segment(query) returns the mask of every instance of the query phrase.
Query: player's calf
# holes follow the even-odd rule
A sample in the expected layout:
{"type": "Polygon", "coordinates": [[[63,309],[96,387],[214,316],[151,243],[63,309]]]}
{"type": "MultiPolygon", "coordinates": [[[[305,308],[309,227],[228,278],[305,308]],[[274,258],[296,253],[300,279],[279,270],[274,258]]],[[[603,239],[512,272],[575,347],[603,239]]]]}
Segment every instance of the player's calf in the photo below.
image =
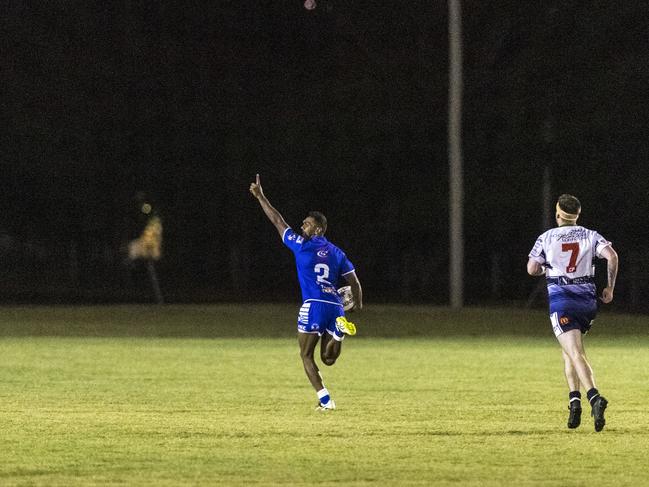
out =
{"type": "Polygon", "coordinates": [[[331,366],[334,365],[337,359],[337,357],[331,357],[325,354],[322,354],[321,356],[321,360],[323,364],[327,366],[331,366]]]}

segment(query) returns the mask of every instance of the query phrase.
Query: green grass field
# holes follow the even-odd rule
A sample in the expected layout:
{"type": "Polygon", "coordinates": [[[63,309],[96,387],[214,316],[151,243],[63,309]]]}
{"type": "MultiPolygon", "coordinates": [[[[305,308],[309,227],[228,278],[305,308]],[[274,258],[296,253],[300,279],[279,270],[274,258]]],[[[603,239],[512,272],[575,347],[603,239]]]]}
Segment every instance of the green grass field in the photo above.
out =
{"type": "Polygon", "coordinates": [[[599,385],[610,402],[605,431],[595,434],[587,406],[580,429],[566,429],[567,404],[560,353],[544,311],[470,308],[460,313],[441,308],[372,306],[357,320],[360,336],[345,340],[343,354],[336,365],[322,371],[339,409],[326,413],[314,412],[316,397],[305,377],[297,351],[294,322],[298,306],[134,306],[66,308],[0,307],[0,486],[9,485],[419,485],[557,485],[646,485],[649,480],[649,427],[647,377],[649,370],[649,340],[645,331],[646,317],[602,314],[586,345],[599,385]]]}

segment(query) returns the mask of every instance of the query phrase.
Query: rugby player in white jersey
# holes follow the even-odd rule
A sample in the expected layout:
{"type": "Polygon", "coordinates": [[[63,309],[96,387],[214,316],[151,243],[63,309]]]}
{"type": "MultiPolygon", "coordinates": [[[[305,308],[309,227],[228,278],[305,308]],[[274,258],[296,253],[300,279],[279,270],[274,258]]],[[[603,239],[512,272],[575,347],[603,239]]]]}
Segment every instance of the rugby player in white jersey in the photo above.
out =
{"type": "Polygon", "coordinates": [[[576,224],[581,210],[580,201],[572,195],[564,194],[559,197],[556,207],[556,221],[558,226],[543,233],[537,240],[528,257],[527,270],[531,276],[545,275],[547,282],[551,325],[562,349],[564,361],[564,370],[569,390],[569,412],[568,428],[577,428],[581,420],[581,387],[586,391],[594,422],[595,431],[601,431],[605,424],[604,412],[608,403],[596,387],[593,371],[585,355],[583,337],[590,329],[597,312],[597,299],[594,278],[594,259],[599,258],[607,259],[607,285],[602,291],[601,302],[608,303],[612,302],[618,269],[618,257],[610,242],[594,231],[576,224]]]}
{"type": "Polygon", "coordinates": [[[334,365],[341,352],[342,341],[346,335],[355,335],[356,325],[346,320],[341,298],[337,291],[337,284],[343,278],[351,287],[354,305],[352,309],[362,309],[362,290],[353,265],[342,251],[325,238],[327,223],[325,216],[319,212],[310,212],[303,222],[300,235],[293,231],[285,221],[282,216],[269,202],[262,190],[259,174],[256,179],[250,186],[250,191],[257,199],[267,217],[276,228],[284,244],[294,253],[303,302],[298,315],[298,342],[305,372],[318,397],[318,405],[316,409],[324,411],[335,409],[335,404],[324,384],[314,358],[314,350],[319,340],[321,341],[320,358],[325,365],[334,365]]]}

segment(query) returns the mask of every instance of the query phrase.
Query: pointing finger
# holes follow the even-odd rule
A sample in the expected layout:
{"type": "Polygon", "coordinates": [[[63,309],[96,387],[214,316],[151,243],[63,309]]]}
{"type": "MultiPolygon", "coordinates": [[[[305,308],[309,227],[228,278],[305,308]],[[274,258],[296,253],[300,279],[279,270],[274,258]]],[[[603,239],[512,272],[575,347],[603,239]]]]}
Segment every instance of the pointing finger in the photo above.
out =
{"type": "Polygon", "coordinates": [[[260,178],[259,174],[256,174],[256,184],[259,185],[260,183],[260,178]]]}

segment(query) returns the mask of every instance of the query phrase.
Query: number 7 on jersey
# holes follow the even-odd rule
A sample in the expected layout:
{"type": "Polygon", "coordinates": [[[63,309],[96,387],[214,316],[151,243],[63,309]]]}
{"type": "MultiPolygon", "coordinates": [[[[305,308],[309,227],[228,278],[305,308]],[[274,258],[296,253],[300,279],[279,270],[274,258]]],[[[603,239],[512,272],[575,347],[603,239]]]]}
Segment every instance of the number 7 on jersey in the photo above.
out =
{"type": "Polygon", "coordinates": [[[572,243],[562,243],[562,252],[571,252],[568,265],[566,268],[566,273],[572,273],[576,271],[576,265],[577,259],[580,251],[579,242],[574,242],[572,243]]]}

